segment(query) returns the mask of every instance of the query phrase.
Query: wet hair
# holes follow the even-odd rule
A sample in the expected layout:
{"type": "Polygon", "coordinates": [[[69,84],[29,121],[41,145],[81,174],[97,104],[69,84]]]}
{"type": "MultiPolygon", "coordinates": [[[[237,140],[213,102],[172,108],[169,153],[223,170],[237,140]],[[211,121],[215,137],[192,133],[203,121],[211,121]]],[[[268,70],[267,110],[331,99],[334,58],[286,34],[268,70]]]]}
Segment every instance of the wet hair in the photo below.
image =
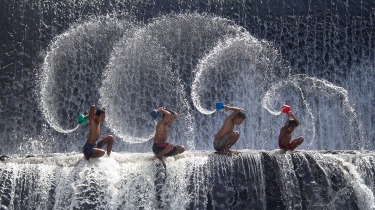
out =
{"type": "Polygon", "coordinates": [[[294,126],[295,128],[297,126],[297,122],[294,120],[289,120],[289,124],[288,127],[294,126]]]}
{"type": "Polygon", "coordinates": [[[246,114],[244,112],[240,112],[235,116],[244,120],[246,119],[246,114]]]}
{"type": "Polygon", "coordinates": [[[97,108],[95,115],[99,116],[104,113],[105,113],[105,108],[99,108],[98,110],[97,108]]]}

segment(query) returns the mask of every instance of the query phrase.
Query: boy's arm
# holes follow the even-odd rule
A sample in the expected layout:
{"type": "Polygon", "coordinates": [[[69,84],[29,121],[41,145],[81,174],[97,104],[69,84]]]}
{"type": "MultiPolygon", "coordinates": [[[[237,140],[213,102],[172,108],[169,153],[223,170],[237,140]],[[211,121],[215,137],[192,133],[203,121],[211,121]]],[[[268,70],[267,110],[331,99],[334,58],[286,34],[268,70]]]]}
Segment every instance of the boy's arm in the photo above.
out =
{"type": "Polygon", "coordinates": [[[166,118],[165,116],[160,122],[165,122],[168,117],[166,116],[170,116],[173,114],[166,109],[167,108],[161,107],[156,110],[160,113],[165,114],[166,118]]]}
{"type": "Polygon", "coordinates": [[[160,107],[159,109],[158,107],[158,112],[164,113],[164,114],[168,115],[172,115],[176,116],[178,114],[176,112],[164,107],[160,107]]]}
{"type": "Polygon", "coordinates": [[[177,113],[167,108],[163,107],[162,106],[163,109],[169,112],[174,115],[177,115],[177,113]]]}
{"type": "MultiPolygon", "coordinates": [[[[300,124],[299,120],[295,117],[291,111],[287,114],[290,116],[294,119],[297,125],[296,126],[296,127],[300,125],[300,124]]],[[[289,117],[288,118],[289,120],[289,117]]]]}
{"type": "Polygon", "coordinates": [[[171,115],[172,113],[167,109],[163,107],[160,107],[160,109],[159,107],[157,111],[160,113],[164,113],[166,115],[171,115]]]}
{"type": "Polygon", "coordinates": [[[289,125],[289,114],[288,112],[287,119],[286,120],[283,128],[287,128],[289,125]]]}
{"type": "Polygon", "coordinates": [[[94,118],[96,109],[95,105],[91,105],[89,109],[89,111],[88,115],[84,116],[90,121],[92,121],[94,118]]]}
{"type": "Polygon", "coordinates": [[[226,110],[230,110],[237,113],[241,112],[245,112],[245,110],[241,108],[228,105],[224,105],[224,109],[226,110]]]}
{"type": "Polygon", "coordinates": [[[226,110],[230,110],[233,111],[231,115],[228,116],[229,119],[231,119],[235,117],[239,112],[245,112],[245,110],[241,109],[241,108],[228,105],[224,105],[224,109],[226,110]]]}

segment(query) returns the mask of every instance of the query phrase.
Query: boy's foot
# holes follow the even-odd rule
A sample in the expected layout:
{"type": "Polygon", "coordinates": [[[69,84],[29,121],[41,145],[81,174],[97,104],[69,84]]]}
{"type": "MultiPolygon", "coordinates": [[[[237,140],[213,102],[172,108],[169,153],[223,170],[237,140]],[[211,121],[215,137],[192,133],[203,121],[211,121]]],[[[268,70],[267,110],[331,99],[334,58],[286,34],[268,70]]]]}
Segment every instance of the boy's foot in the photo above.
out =
{"type": "Polygon", "coordinates": [[[226,151],[217,151],[214,153],[221,155],[226,155],[229,153],[226,151]]]}
{"type": "Polygon", "coordinates": [[[232,153],[230,154],[235,155],[237,155],[241,152],[237,151],[231,151],[232,153]]]}
{"type": "Polygon", "coordinates": [[[216,152],[217,154],[226,155],[239,154],[239,152],[235,151],[227,150],[224,150],[216,152]]]}
{"type": "Polygon", "coordinates": [[[228,155],[236,155],[240,153],[241,152],[229,150],[227,152],[228,155]]]}
{"type": "Polygon", "coordinates": [[[87,160],[87,161],[91,158],[85,155],[84,156],[85,160],[87,160]]]}
{"type": "Polygon", "coordinates": [[[185,148],[181,146],[177,148],[176,153],[179,154],[183,153],[185,150],[185,148]]]}

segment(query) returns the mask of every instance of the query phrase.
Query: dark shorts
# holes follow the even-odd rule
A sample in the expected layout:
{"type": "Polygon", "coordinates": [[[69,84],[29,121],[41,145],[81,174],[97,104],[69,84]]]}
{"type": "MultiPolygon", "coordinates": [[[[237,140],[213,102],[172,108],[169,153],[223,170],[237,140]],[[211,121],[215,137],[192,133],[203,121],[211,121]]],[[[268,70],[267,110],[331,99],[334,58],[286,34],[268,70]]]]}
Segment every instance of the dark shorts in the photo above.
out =
{"type": "MultiPolygon", "coordinates": [[[[298,146],[298,142],[294,141],[290,141],[288,145],[288,150],[294,151],[293,150],[298,146]]],[[[282,149],[286,150],[287,149],[285,144],[284,146],[280,141],[279,144],[279,148],[282,149]]]]}
{"type": "Polygon", "coordinates": [[[225,147],[226,143],[228,140],[228,135],[224,135],[220,138],[216,138],[213,143],[214,149],[217,151],[222,151],[225,147]]]}
{"type": "MultiPolygon", "coordinates": [[[[155,155],[159,154],[161,152],[166,148],[169,143],[159,143],[157,144],[153,144],[153,145],[152,149],[155,155]]],[[[181,146],[175,145],[177,146],[174,146],[172,150],[163,156],[172,156],[177,154],[177,149],[181,146]]]]}
{"type": "Polygon", "coordinates": [[[89,157],[89,158],[93,156],[93,149],[96,148],[101,148],[102,146],[102,141],[100,141],[96,144],[92,144],[86,143],[83,147],[82,151],[85,156],[89,157]]]}

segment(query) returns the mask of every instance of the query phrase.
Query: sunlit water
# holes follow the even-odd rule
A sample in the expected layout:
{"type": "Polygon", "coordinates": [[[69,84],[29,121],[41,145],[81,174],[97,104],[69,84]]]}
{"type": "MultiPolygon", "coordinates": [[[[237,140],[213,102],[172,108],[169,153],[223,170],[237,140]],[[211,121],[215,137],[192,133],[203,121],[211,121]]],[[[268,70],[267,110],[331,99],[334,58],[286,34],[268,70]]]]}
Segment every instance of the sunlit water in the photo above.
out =
{"type": "Polygon", "coordinates": [[[365,133],[364,125],[346,89],[322,79],[306,75],[294,75],[289,65],[284,61],[280,52],[269,41],[256,39],[240,26],[221,18],[189,14],[163,17],[145,26],[140,27],[125,21],[111,18],[103,18],[72,27],[68,31],[56,38],[45,58],[41,80],[41,107],[49,125],[60,133],[72,133],[78,128],[75,118],[77,114],[85,112],[90,104],[96,104],[107,108],[107,127],[115,134],[119,141],[130,143],[143,143],[152,140],[155,122],[150,116],[150,111],[163,105],[177,111],[180,115],[169,137],[178,144],[185,144],[189,149],[200,148],[209,149],[215,131],[219,128],[227,113],[214,110],[214,102],[218,101],[244,108],[249,118],[238,128],[243,140],[236,144],[237,148],[271,149],[276,147],[275,141],[285,118],[280,113],[281,105],[288,104],[302,124],[295,134],[304,136],[309,141],[301,148],[314,149],[364,149],[370,146],[365,133]]]}
{"type": "Polygon", "coordinates": [[[246,208],[250,205],[257,209],[270,209],[278,207],[283,209],[304,207],[308,209],[320,208],[335,209],[339,207],[345,209],[357,208],[362,209],[374,209],[374,154],[370,152],[359,153],[342,151],[336,154],[327,153],[323,151],[306,151],[284,154],[277,150],[267,152],[247,150],[241,150],[241,154],[230,157],[218,155],[205,151],[187,152],[181,155],[166,159],[167,167],[166,171],[152,153],[112,153],[111,157],[105,157],[88,161],[84,160],[82,154],[56,154],[39,157],[23,158],[19,157],[0,162],[1,180],[0,190],[3,194],[0,198],[2,208],[19,209],[26,207],[33,209],[178,209],[209,209],[246,208]]]}
{"type": "MultiPolygon", "coordinates": [[[[47,2],[24,3],[20,1],[6,4],[5,10],[13,23],[5,26],[4,60],[0,67],[7,72],[1,74],[2,96],[0,111],[4,119],[0,124],[2,146],[0,152],[11,157],[0,157],[0,209],[245,209],[251,206],[257,209],[374,209],[374,153],[368,150],[374,150],[374,40],[374,15],[365,16],[373,6],[365,2],[329,2],[322,15],[313,0],[306,3],[307,13],[300,12],[301,8],[283,1],[281,10],[275,9],[272,1],[247,5],[243,2],[213,2],[212,13],[194,13],[196,5],[187,3],[187,11],[172,13],[152,13],[150,8],[159,9],[157,4],[144,4],[145,8],[126,1],[104,5],[100,3],[61,1],[58,5],[47,2]],[[87,161],[82,158],[81,149],[86,139],[88,125],[78,126],[76,120],[78,114],[87,112],[91,104],[107,108],[107,118],[100,135],[113,134],[115,139],[113,156],[87,161]],[[186,146],[187,152],[174,158],[166,158],[167,170],[163,169],[150,150],[156,122],[150,116],[150,111],[164,105],[180,113],[177,120],[172,126],[168,141],[186,146]],[[213,153],[212,143],[214,135],[230,112],[213,108],[216,101],[244,108],[247,114],[246,122],[235,128],[242,134],[234,149],[240,149],[242,153],[236,156],[220,156],[213,153]],[[283,153],[276,149],[279,130],[287,118],[279,109],[285,104],[290,105],[294,114],[302,122],[293,135],[302,135],[306,140],[295,153],[283,153]],[[35,154],[36,157],[25,158],[25,154],[35,154]],[[281,16],[272,13],[284,11],[281,16]],[[36,34],[29,29],[37,27],[36,34]],[[352,12],[360,7],[360,13],[352,12]],[[48,31],[52,37],[44,36],[48,31]]],[[[185,3],[177,2],[182,9],[185,3]]]]}

